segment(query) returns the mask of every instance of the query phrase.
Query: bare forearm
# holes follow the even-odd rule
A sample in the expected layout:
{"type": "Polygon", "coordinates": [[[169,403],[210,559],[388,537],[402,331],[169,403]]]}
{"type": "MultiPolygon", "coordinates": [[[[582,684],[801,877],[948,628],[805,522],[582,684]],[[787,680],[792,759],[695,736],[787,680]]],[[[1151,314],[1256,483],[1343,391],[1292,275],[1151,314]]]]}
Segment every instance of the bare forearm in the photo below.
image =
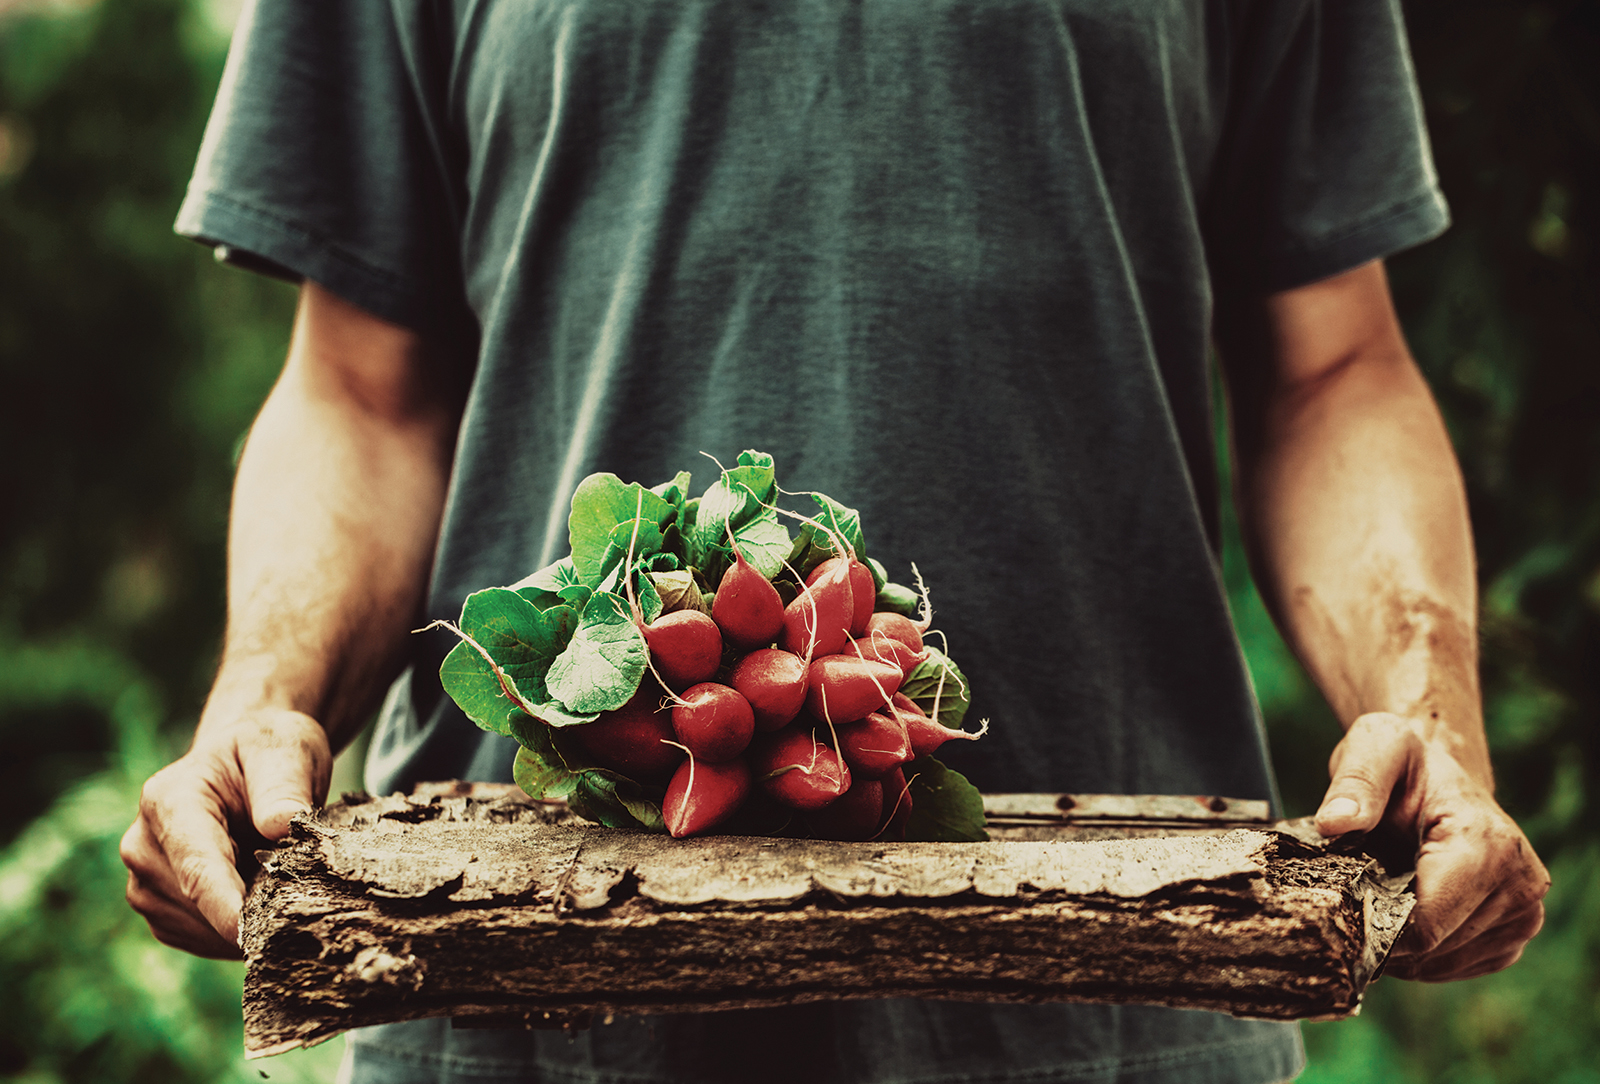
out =
{"type": "Polygon", "coordinates": [[[1429,737],[1443,742],[1486,786],[1492,785],[1482,726],[1477,673],[1474,560],[1462,481],[1442,421],[1424,382],[1397,337],[1378,339],[1305,385],[1281,384],[1270,393],[1255,447],[1241,463],[1241,500],[1250,531],[1259,580],[1286,634],[1345,725],[1369,712],[1388,712],[1437,724],[1429,737]]]}
{"type": "Polygon", "coordinates": [[[190,751],[146,781],[137,818],[122,839],[121,854],[130,871],[126,897],[164,943],[205,956],[234,956],[244,884],[236,867],[243,824],[269,840],[284,838],[293,816],[324,799],[334,752],[362,721],[397,664],[405,636],[415,623],[435,543],[459,408],[441,359],[414,333],[382,322],[308,282],[303,288],[289,360],[247,440],[235,486],[229,545],[229,611],[221,666],[190,751]]]}
{"type": "Polygon", "coordinates": [[[1240,500],[1258,580],[1281,626],[1347,728],[1330,761],[1330,784],[1315,821],[1325,835],[1371,830],[1384,822],[1416,843],[1416,910],[1389,966],[1393,974],[1434,981],[1472,977],[1510,965],[1539,928],[1549,876],[1518,827],[1495,802],[1477,683],[1474,562],[1461,477],[1438,411],[1402,340],[1380,264],[1370,264],[1319,283],[1263,298],[1241,299],[1219,311],[1218,338],[1228,369],[1240,470],[1240,500]]]}
{"type": "Polygon", "coordinates": [[[239,468],[231,513],[228,580],[229,610],[222,664],[200,730],[225,725],[243,712],[266,707],[296,710],[323,722],[336,749],[364,720],[397,666],[406,636],[416,625],[442,510],[455,424],[455,409],[416,377],[376,394],[368,365],[349,351],[391,355],[389,365],[417,366],[421,359],[393,359],[421,347],[397,328],[353,337],[338,333],[348,307],[326,295],[311,295],[302,304],[290,359],[248,438],[239,468]]]}

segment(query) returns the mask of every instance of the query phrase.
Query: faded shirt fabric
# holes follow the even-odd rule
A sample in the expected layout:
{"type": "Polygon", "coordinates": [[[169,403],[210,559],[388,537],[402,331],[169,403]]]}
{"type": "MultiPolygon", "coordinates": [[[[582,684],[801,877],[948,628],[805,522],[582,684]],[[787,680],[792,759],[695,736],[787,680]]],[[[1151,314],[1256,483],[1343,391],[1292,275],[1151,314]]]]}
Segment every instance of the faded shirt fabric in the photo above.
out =
{"type": "MultiPolygon", "coordinates": [[[[945,751],[949,763],[989,791],[1274,794],[1261,725],[1219,580],[1218,502],[1208,352],[1213,297],[1298,287],[1428,239],[1446,227],[1396,3],[1362,0],[270,0],[245,9],[178,229],[245,267],[318,282],[375,315],[451,344],[471,385],[427,602],[428,618],[454,618],[469,591],[515,581],[566,552],[566,509],[576,482],[595,470],[654,485],[690,468],[700,489],[742,448],[774,453],[781,484],[829,493],[862,510],[868,551],[903,581],[916,561],[990,735],[945,751]]],[[[873,1001],[746,1013],[619,1018],[578,1035],[473,1031],[430,1020],[359,1032],[350,1043],[350,1080],[425,1081],[1239,1082],[1290,1078],[1304,1062],[1295,1027],[1155,1008],[873,1001]]],[[[509,780],[514,745],[474,728],[441,692],[436,668],[452,641],[443,631],[414,638],[412,663],[384,704],[366,771],[376,793],[447,777],[509,780]]]]}

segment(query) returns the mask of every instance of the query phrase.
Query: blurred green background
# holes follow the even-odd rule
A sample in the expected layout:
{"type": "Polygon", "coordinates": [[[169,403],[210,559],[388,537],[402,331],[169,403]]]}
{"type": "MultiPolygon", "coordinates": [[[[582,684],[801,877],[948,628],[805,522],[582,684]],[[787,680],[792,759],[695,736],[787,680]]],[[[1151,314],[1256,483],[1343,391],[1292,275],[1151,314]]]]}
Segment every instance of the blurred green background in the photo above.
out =
{"type": "MultiPolygon", "coordinates": [[[[240,1057],[239,966],[193,959],[159,946],[125,904],[117,846],[143,779],[181,749],[205,691],[221,625],[222,549],[233,455],[283,356],[293,300],[290,288],[223,268],[169,232],[219,74],[238,0],[0,0],[0,588],[0,919],[0,1079],[35,1082],[331,1080],[341,1044],[247,1065],[240,1057]]],[[[1312,1061],[1303,1081],[1600,1083],[1600,748],[1595,727],[1600,665],[1600,2],[1530,3],[1421,0],[1405,4],[1441,176],[1458,224],[1441,240],[1392,261],[1390,272],[1411,343],[1442,404],[1467,475],[1481,564],[1486,706],[1502,801],[1527,830],[1555,876],[1546,928],[1519,964],[1502,974],[1443,987],[1380,981],[1359,1019],[1305,1028],[1312,1061]]],[[[1231,523],[1224,567],[1292,814],[1314,809],[1337,729],[1254,596],[1231,523]]]]}

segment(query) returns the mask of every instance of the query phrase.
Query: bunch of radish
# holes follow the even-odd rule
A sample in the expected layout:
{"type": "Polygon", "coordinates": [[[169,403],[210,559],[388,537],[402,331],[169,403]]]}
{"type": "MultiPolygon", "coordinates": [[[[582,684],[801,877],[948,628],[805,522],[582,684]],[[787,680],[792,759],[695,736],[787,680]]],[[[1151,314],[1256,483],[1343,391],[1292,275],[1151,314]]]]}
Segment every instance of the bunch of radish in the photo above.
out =
{"type": "Polygon", "coordinates": [[[803,590],[785,607],[776,588],[740,555],[720,580],[709,615],[690,608],[665,614],[643,629],[656,683],[645,684],[631,704],[575,731],[578,738],[598,762],[639,780],[667,780],[662,813],[672,836],[699,835],[727,821],[757,789],[796,815],[801,827],[817,838],[862,839],[902,835],[912,800],[902,768],[951,739],[978,736],[942,726],[898,690],[908,675],[930,657],[921,637],[928,625],[895,612],[874,612],[874,578],[865,563],[846,556],[828,559],[811,571],[803,590]]]}
{"type": "Polygon", "coordinates": [[[748,452],[699,502],[680,497],[687,475],[659,502],[677,510],[649,512],[644,491],[608,488],[607,519],[594,526],[596,497],[575,496],[571,574],[546,569],[514,589],[530,606],[497,595],[479,603],[474,634],[472,598],[454,630],[463,642],[440,671],[446,687],[474,720],[520,740],[516,778],[535,797],[566,796],[579,812],[607,823],[656,828],[681,838],[717,830],[848,840],[903,839],[915,803],[912,764],[951,740],[981,737],[940,721],[959,720],[967,699],[963,678],[949,659],[923,640],[932,619],[926,596],[893,584],[860,554],[860,525],[852,510],[817,494],[824,516],[803,517],[777,509],[761,491],[771,458],[748,452]],[[571,677],[595,657],[598,693],[571,677]],[[799,518],[807,528],[793,545],[777,514],[799,518]],[[560,653],[526,654],[544,635],[560,653]],[[753,564],[747,549],[778,570],[771,578],[753,564]],[[586,584],[583,571],[608,567],[614,569],[586,584]],[[637,507],[628,519],[627,494],[635,491],[637,507]],[[916,674],[917,699],[902,691],[916,674]],[[626,684],[637,661],[636,685],[626,684]]]}

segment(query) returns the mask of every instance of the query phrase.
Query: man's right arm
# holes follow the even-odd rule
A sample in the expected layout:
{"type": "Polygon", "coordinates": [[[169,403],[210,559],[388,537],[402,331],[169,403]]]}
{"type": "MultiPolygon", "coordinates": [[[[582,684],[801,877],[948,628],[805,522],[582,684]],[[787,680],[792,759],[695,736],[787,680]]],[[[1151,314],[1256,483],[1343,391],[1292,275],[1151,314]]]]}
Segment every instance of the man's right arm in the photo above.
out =
{"type": "Polygon", "coordinates": [[[269,841],[286,835],[291,816],[324,800],[333,755],[364,723],[402,663],[406,638],[418,623],[439,526],[460,414],[460,389],[447,383],[452,366],[415,333],[379,320],[310,282],[303,286],[288,361],[249,434],[235,482],[228,548],[228,613],[221,663],[189,752],[146,782],[137,819],[122,840],[122,856],[130,871],[127,897],[163,942],[201,955],[237,957],[237,925],[244,892],[231,830],[249,824],[269,841]]]}

